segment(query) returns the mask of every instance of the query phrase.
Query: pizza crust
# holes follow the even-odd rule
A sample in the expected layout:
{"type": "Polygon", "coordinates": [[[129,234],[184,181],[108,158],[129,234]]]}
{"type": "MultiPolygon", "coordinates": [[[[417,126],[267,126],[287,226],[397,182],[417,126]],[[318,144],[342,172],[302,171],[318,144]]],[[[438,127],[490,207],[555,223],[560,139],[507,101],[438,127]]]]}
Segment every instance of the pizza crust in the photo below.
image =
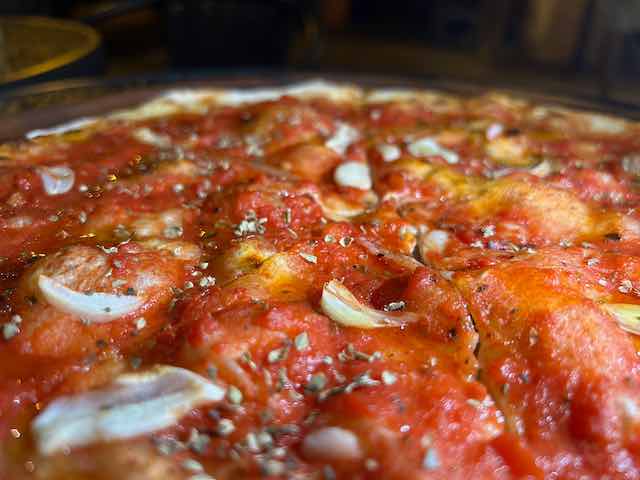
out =
{"type": "Polygon", "coordinates": [[[55,135],[59,135],[80,130],[96,123],[98,119],[91,117],[83,117],[59,125],[47,128],[33,130],[25,134],[25,136],[29,141],[39,137],[55,135]]]}
{"type": "MultiPolygon", "coordinates": [[[[284,96],[289,96],[303,100],[318,99],[324,99],[337,103],[348,103],[356,105],[360,103],[364,95],[362,89],[353,85],[339,84],[318,79],[280,87],[245,89],[188,89],[170,90],[151,100],[139,106],[120,110],[107,115],[106,119],[119,121],[137,121],[179,113],[192,113],[203,114],[210,108],[217,106],[231,106],[248,105],[268,101],[276,100],[284,96]]],[[[47,128],[33,130],[26,133],[24,138],[31,140],[42,137],[63,135],[67,133],[79,131],[95,124],[99,119],[92,117],[84,117],[47,128]]]]}
{"type": "Polygon", "coordinates": [[[231,106],[248,105],[268,101],[276,100],[284,96],[289,96],[303,100],[318,99],[324,99],[337,103],[346,103],[357,104],[361,101],[363,94],[362,90],[358,87],[327,82],[323,80],[314,80],[281,87],[246,89],[189,89],[171,90],[137,108],[124,110],[110,115],[111,119],[140,120],[177,113],[205,113],[209,108],[217,106],[231,106]]]}
{"type": "Polygon", "coordinates": [[[565,124],[570,126],[573,131],[586,134],[617,135],[625,133],[630,128],[637,128],[637,122],[633,122],[622,118],[604,114],[586,111],[572,110],[563,107],[542,105],[533,108],[530,112],[530,117],[535,120],[547,120],[559,129],[562,129],[565,124]]]}
{"type": "Polygon", "coordinates": [[[371,90],[366,96],[365,100],[367,104],[372,104],[398,102],[415,102],[432,109],[437,112],[448,112],[460,110],[463,105],[463,100],[459,97],[436,91],[423,89],[385,88],[371,90]]]}
{"type": "MultiPolygon", "coordinates": [[[[355,85],[334,83],[319,79],[278,87],[239,89],[182,89],[170,90],[151,100],[136,107],[119,110],[105,116],[104,120],[119,121],[138,121],[181,113],[205,114],[211,108],[225,106],[235,107],[276,100],[284,96],[289,96],[303,100],[324,99],[335,103],[357,105],[364,103],[369,105],[397,102],[415,102],[440,113],[448,113],[464,110],[466,102],[465,98],[434,90],[398,88],[380,88],[367,91],[355,85]]],[[[529,110],[529,115],[532,120],[539,120],[553,117],[556,124],[569,123],[581,132],[596,134],[620,134],[625,132],[633,122],[620,118],[593,112],[572,110],[556,106],[539,105],[529,110]]],[[[94,117],[84,117],[51,127],[33,130],[25,134],[26,139],[31,140],[43,137],[58,136],[81,131],[95,126],[99,119],[94,117]]],[[[530,102],[510,95],[496,92],[490,92],[482,96],[470,98],[472,104],[485,100],[490,103],[495,102],[508,110],[521,110],[532,106],[530,102]]]]}

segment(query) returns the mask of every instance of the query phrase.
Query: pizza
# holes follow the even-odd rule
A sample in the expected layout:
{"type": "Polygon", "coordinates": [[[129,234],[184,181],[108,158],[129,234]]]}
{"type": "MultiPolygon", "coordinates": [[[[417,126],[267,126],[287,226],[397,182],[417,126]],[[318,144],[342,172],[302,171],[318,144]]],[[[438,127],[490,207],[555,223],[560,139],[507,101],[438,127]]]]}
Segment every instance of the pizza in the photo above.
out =
{"type": "Polygon", "coordinates": [[[640,125],[629,120],[541,104],[500,93],[460,96],[439,91],[362,88],[317,80],[278,88],[173,90],[136,107],[27,134],[27,138],[0,147],[0,479],[319,479],[639,479],[640,467],[640,125]]]}

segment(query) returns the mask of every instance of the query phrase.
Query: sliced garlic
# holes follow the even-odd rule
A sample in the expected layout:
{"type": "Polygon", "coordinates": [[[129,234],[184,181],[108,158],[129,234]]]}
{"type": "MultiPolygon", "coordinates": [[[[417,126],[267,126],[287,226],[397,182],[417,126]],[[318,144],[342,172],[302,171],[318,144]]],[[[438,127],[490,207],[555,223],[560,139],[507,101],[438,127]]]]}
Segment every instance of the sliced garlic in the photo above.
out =
{"type": "Polygon", "coordinates": [[[545,159],[539,163],[535,166],[529,169],[529,173],[536,176],[543,178],[549,175],[554,172],[554,167],[548,159],[545,159]]]}
{"type": "Polygon", "coordinates": [[[142,299],[136,296],[119,295],[99,292],[85,293],[70,289],[61,283],[45,275],[39,275],[38,280],[38,287],[43,296],[48,303],[63,312],[75,315],[88,322],[103,323],[111,321],[134,312],[143,304],[142,299]]]}
{"type": "Polygon", "coordinates": [[[497,137],[487,143],[486,148],[486,153],[491,159],[500,164],[515,167],[529,166],[534,160],[529,154],[528,146],[521,137],[497,137]]]}
{"type": "Polygon", "coordinates": [[[448,164],[455,164],[459,162],[459,158],[457,153],[443,147],[435,140],[426,136],[409,144],[407,148],[410,154],[417,157],[441,156],[448,164]]]}
{"type": "Polygon", "coordinates": [[[338,122],[336,130],[334,134],[324,145],[342,156],[345,153],[348,147],[353,143],[359,139],[359,132],[353,127],[343,122],[338,122]]]}
{"type": "Polygon", "coordinates": [[[334,173],[334,179],[337,184],[344,187],[351,187],[363,190],[370,190],[372,186],[371,172],[367,164],[352,161],[341,164],[336,169],[334,173]]]}
{"type": "Polygon", "coordinates": [[[322,293],[320,305],[324,313],[334,321],[343,326],[361,328],[365,329],[387,327],[401,327],[406,324],[419,320],[416,315],[410,312],[382,312],[374,309],[363,304],[340,282],[336,280],[332,280],[325,284],[322,293]]]}
{"type": "Polygon", "coordinates": [[[369,189],[363,197],[361,203],[349,201],[342,196],[336,193],[330,193],[322,195],[315,193],[310,194],[313,199],[319,204],[325,217],[334,221],[343,221],[348,220],[365,213],[372,208],[378,203],[378,195],[373,191],[369,189]]]}
{"type": "Polygon", "coordinates": [[[611,304],[604,304],[603,308],[613,315],[621,329],[633,334],[640,335],[640,305],[620,303],[613,303],[611,304]]]}
{"type": "Polygon", "coordinates": [[[149,144],[161,148],[169,148],[171,145],[171,140],[168,136],[161,134],[156,133],[147,127],[143,127],[135,130],[132,134],[134,138],[142,143],[149,144]]]}
{"type": "Polygon", "coordinates": [[[385,249],[375,243],[363,238],[356,240],[370,253],[375,256],[383,257],[391,261],[397,265],[412,271],[423,266],[423,264],[411,256],[385,249]]]}
{"type": "Polygon", "coordinates": [[[305,457],[312,460],[333,461],[354,461],[363,458],[363,452],[358,438],[352,431],[339,427],[324,427],[309,433],[304,439],[302,445],[302,452],[305,457]]]}
{"type": "Polygon", "coordinates": [[[165,238],[174,239],[180,236],[183,226],[184,211],[176,208],[158,212],[152,212],[141,214],[129,225],[137,239],[165,236],[165,238]]]}
{"type": "Polygon", "coordinates": [[[58,398],[48,405],[33,421],[32,426],[38,449],[43,454],[48,455],[63,449],[84,446],[98,442],[129,438],[153,432],[174,425],[183,416],[193,409],[205,404],[221,401],[224,397],[225,390],[197,374],[188,370],[171,366],[158,365],[148,371],[121,375],[111,385],[106,388],[58,398]]]}
{"type": "Polygon", "coordinates": [[[381,144],[376,147],[378,151],[386,163],[387,162],[392,162],[398,159],[401,155],[401,151],[399,147],[395,145],[389,144],[381,144]]]}
{"type": "Polygon", "coordinates": [[[419,244],[420,254],[424,258],[427,253],[432,252],[443,254],[449,240],[449,236],[448,232],[441,230],[432,230],[420,236],[419,244]]]}
{"type": "Polygon", "coordinates": [[[57,166],[53,167],[41,167],[36,170],[41,179],[46,193],[51,196],[63,194],[69,192],[73,187],[75,180],[75,172],[66,166],[57,166]]]}
{"type": "Polygon", "coordinates": [[[487,128],[485,135],[488,140],[493,140],[493,139],[498,137],[499,136],[503,133],[504,129],[503,125],[499,123],[491,123],[487,128]]]}
{"type": "Polygon", "coordinates": [[[640,176],[640,153],[631,153],[633,154],[625,155],[622,159],[622,166],[624,171],[633,175],[640,176]]]}
{"type": "Polygon", "coordinates": [[[631,397],[627,395],[620,395],[617,399],[618,408],[622,412],[623,420],[627,425],[631,426],[640,422],[640,407],[636,399],[631,397]]]}

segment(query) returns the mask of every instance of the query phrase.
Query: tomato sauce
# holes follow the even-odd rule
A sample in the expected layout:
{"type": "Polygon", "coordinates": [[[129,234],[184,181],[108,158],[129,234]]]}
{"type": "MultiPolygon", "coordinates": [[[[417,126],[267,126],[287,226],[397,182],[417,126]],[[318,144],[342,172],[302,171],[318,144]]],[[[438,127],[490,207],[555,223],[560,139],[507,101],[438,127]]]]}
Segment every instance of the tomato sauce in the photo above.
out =
{"type": "Polygon", "coordinates": [[[640,304],[639,262],[640,226],[634,214],[637,198],[634,173],[622,167],[623,157],[636,151],[637,128],[611,136],[595,133],[557,131],[557,116],[540,120],[529,105],[490,96],[467,100],[426,97],[416,100],[354,105],[293,98],[136,120],[112,120],[87,131],[7,147],[9,162],[0,161],[0,439],[0,478],[113,478],[127,474],[126,465],[145,478],[189,478],[206,471],[217,478],[626,478],[640,478],[640,366],[637,340],[608,306],[640,304]],[[48,455],[40,452],[32,421],[59,397],[103,389],[125,372],[143,372],[157,363],[185,368],[226,389],[223,401],[194,409],[168,427],[127,439],[93,443],[48,455]],[[334,169],[350,162],[368,165],[372,189],[341,185],[334,169]],[[64,192],[48,193],[39,169],[61,165],[74,171],[73,185],[64,192]],[[326,285],[336,281],[352,295],[339,316],[327,309],[326,285]],[[137,306],[114,320],[109,309],[99,312],[81,294],[120,303],[136,300],[137,306]],[[511,159],[491,149],[490,126],[500,138],[511,138],[523,158],[511,159]],[[361,328],[345,325],[344,312],[372,322],[381,316],[389,323],[361,328]],[[412,144],[425,138],[438,146],[422,152],[412,144]],[[384,158],[380,144],[394,145],[394,158],[384,158]],[[42,287],[42,276],[53,281],[54,291],[42,287]]]}

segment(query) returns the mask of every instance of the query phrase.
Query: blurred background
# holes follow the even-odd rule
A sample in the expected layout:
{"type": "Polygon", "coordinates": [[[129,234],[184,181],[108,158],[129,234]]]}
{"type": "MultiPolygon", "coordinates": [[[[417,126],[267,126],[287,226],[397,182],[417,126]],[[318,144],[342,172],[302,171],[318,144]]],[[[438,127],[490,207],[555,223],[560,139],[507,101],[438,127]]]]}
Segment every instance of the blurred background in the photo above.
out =
{"type": "Polygon", "coordinates": [[[557,95],[579,95],[640,107],[640,0],[219,0],[0,0],[0,95],[36,82],[98,76],[102,78],[164,75],[168,72],[224,72],[261,68],[389,74],[468,81],[484,85],[514,87],[557,95]]]}

